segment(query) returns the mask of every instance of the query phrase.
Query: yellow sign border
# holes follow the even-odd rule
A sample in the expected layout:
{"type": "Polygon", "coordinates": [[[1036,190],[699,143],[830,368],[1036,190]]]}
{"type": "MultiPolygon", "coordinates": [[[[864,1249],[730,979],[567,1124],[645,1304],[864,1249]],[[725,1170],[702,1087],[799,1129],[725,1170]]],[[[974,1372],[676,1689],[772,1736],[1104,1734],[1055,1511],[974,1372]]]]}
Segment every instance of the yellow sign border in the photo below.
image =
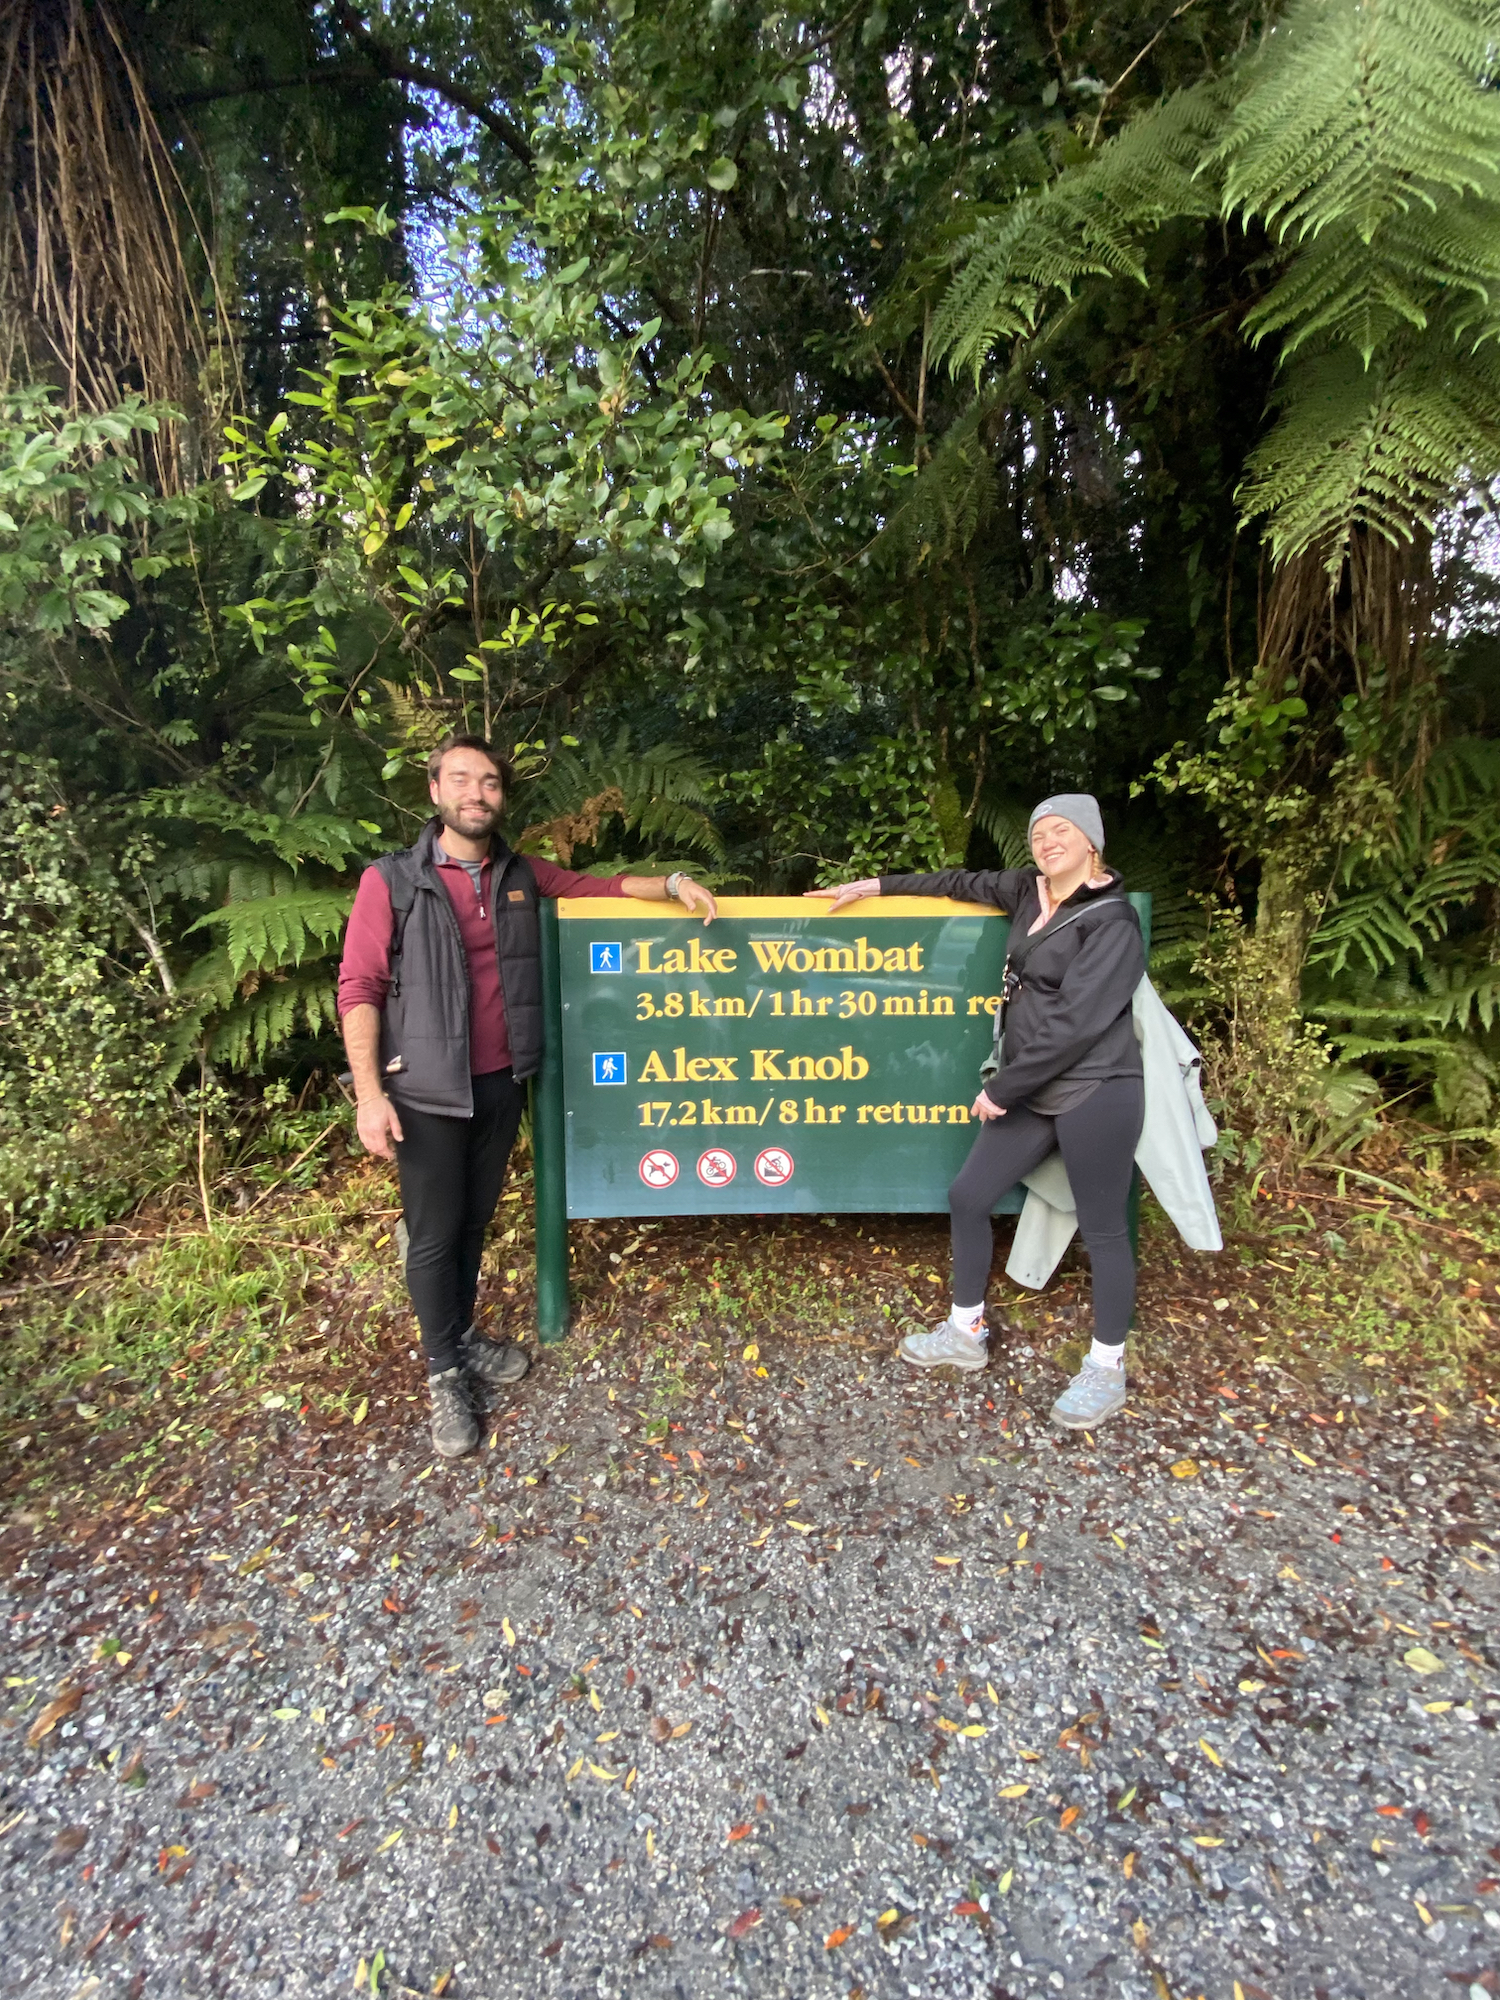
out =
{"type": "MultiPolygon", "coordinates": [[[[884,896],[864,898],[840,911],[834,921],[860,921],[965,916],[1000,917],[1003,913],[993,906],[934,897],[884,896]]],[[[744,920],[796,919],[822,922],[830,920],[826,902],[798,897],[722,897],[717,899],[719,916],[744,920]]],[[[663,913],[663,905],[640,897],[563,897],[556,900],[559,917],[598,920],[626,913],[632,916],[663,913]]]]}

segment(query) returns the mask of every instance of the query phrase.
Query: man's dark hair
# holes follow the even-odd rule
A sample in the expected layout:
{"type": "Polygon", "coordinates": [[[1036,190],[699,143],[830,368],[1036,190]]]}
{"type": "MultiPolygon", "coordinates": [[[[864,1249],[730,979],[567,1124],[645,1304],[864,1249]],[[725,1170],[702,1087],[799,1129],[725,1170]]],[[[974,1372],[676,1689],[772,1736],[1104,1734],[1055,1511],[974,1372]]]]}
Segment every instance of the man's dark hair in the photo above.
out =
{"type": "Polygon", "coordinates": [[[499,774],[505,794],[509,797],[514,777],[513,768],[507,758],[485,739],[473,734],[454,732],[445,736],[430,754],[426,764],[429,780],[435,782],[438,778],[442,761],[447,753],[460,749],[477,751],[489,759],[499,774]]]}

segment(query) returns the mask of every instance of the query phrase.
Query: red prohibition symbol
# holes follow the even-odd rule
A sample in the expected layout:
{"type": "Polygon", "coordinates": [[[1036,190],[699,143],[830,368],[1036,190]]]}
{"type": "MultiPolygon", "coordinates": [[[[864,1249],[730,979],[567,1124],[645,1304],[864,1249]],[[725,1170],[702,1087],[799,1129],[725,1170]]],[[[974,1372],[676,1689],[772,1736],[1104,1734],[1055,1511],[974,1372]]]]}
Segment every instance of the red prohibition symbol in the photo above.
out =
{"type": "Polygon", "coordinates": [[[656,1148],[645,1153],[639,1162],[638,1175],[648,1188],[664,1189],[674,1183],[678,1176],[679,1168],[677,1159],[671,1152],[664,1149],[656,1148]]]}
{"type": "Polygon", "coordinates": [[[754,1170],[759,1182],[769,1187],[777,1187],[789,1181],[794,1171],[794,1163],[792,1155],[782,1147],[770,1147],[759,1153],[754,1164],[754,1170]]]}
{"type": "Polygon", "coordinates": [[[726,1187],[735,1177],[737,1169],[735,1158],[725,1150],[718,1148],[709,1148],[698,1158],[697,1173],[701,1181],[709,1187],[726,1187]]]}

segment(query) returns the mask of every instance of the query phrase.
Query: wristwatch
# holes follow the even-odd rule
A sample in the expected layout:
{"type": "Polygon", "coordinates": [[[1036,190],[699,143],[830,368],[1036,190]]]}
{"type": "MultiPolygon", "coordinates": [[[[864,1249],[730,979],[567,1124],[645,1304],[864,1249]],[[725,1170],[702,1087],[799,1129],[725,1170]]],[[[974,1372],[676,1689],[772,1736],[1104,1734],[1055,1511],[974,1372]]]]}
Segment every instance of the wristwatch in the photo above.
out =
{"type": "Polygon", "coordinates": [[[674,900],[681,900],[679,891],[684,872],[679,870],[669,873],[664,882],[665,893],[668,898],[674,900]]]}

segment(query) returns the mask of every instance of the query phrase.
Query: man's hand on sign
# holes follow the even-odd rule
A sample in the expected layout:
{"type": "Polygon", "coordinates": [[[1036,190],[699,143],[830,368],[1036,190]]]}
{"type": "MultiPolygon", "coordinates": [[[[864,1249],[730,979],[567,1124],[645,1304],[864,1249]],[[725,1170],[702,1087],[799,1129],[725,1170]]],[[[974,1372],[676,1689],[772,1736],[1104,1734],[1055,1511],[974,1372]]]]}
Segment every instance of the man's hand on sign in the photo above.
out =
{"type": "Polygon", "coordinates": [[[402,1142],[404,1136],[394,1104],[382,1093],[379,1097],[362,1098],[357,1105],[357,1131],[360,1142],[371,1155],[388,1160],[395,1160],[394,1142],[402,1142]]]}
{"type": "Polygon", "coordinates": [[[1006,1115],[1006,1108],[995,1105],[985,1092],[981,1090],[971,1108],[972,1115],[978,1116],[982,1122],[1000,1118],[1006,1115]]]}
{"type": "Polygon", "coordinates": [[[711,922],[717,914],[717,901],[710,891],[684,875],[678,883],[677,898],[686,910],[693,915],[702,915],[705,926],[711,922]]]}
{"type": "Polygon", "coordinates": [[[867,878],[856,882],[830,887],[817,888],[804,892],[805,896],[813,898],[832,898],[827,914],[832,915],[856,901],[880,894],[879,878],[867,878]]]}

